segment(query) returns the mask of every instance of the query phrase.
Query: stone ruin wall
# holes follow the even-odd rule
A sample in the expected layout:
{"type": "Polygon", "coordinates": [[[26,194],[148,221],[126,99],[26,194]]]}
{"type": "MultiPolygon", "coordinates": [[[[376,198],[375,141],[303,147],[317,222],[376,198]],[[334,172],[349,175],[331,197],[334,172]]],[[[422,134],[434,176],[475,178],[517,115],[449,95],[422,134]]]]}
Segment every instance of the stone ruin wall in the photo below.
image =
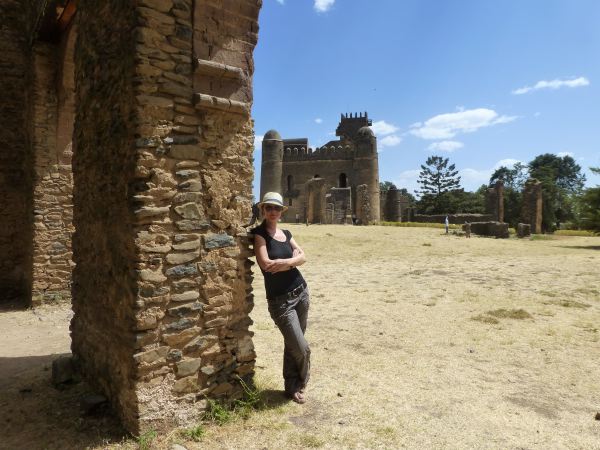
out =
{"type": "MultiPolygon", "coordinates": [[[[492,214],[461,213],[457,214],[448,214],[449,224],[463,224],[467,222],[471,223],[476,222],[491,222],[495,220],[492,214]]],[[[414,222],[427,223],[438,223],[443,224],[445,221],[446,214],[426,215],[414,214],[413,219],[414,222]]]]}
{"type": "Polygon", "coordinates": [[[74,66],[73,57],[76,34],[75,26],[71,26],[61,37],[60,42],[56,43],[36,41],[33,47],[33,70],[34,74],[33,95],[33,143],[35,159],[34,203],[33,270],[32,304],[36,305],[44,302],[71,298],[70,289],[73,263],[71,244],[73,229],[72,219],[73,213],[72,193],[73,189],[73,180],[71,163],[74,114],[74,66]]]}
{"type": "Polygon", "coordinates": [[[31,113],[30,100],[31,73],[30,68],[30,17],[32,13],[28,8],[28,3],[17,0],[0,0],[0,71],[2,75],[0,89],[0,141],[2,145],[0,156],[0,212],[2,219],[0,230],[0,287],[3,301],[30,296],[32,277],[31,271],[32,257],[32,212],[31,212],[33,181],[31,144],[30,140],[31,130],[29,126],[31,113]]]}
{"type": "Polygon", "coordinates": [[[130,432],[194,423],[206,406],[206,397],[232,399],[243,395],[238,376],[250,382],[255,358],[248,314],[253,306],[248,243],[242,225],[251,211],[253,132],[249,112],[251,101],[252,51],[257,41],[259,0],[220,1],[164,0],[140,0],[137,7],[115,0],[90,0],[80,3],[78,14],[80,37],[76,50],[77,101],[73,166],[75,184],[73,253],[76,264],[73,276],[73,352],[84,372],[109,396],[130,432]]]}
{"type": "Polygon", "coordinates": [[[525,183],[523,191],[523,198],[521,212],[521,220],[526,224],[530,224],[530,233],[542,233],[542,210],[543,206],[542,185],[539,180],[532,178],[525,183]]]}
{"type": "Polygon", "coordinates": [[[303,222],[306,217],[309,200],[307,196],[304,187],[308,180],[312,180],[316,174],[322,179],[327,191],[333,187],[339,187],[339,174],[344,173],[347,177],[348,186],[353,186],[352,181],[354,177],[353,159],[347,159],[333,160],[329,159],[323,160],[317,158],[313,159],[290,161],[284,159],[282,167],[281,185],[285,204],[290,207],[284,214],[282,218],[283,222],[294,222],[297,213],[303,222]],[[288,178],[291,174],[293,182],[291,192],[288,188],[288,178]]]}

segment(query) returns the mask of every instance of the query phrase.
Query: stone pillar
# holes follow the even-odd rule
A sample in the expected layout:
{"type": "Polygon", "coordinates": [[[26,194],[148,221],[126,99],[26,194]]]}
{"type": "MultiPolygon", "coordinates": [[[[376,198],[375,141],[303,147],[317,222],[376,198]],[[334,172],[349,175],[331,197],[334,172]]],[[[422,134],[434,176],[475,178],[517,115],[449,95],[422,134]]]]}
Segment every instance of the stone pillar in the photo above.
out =
{"type": "Polygon", "coordinates": [[[0,108],[0,142],[2,147],[0,151],[0,214],[2,222],[0,231],[0,302],[17,298],[24,304],[29,304],[31,292],[31,282],[33,218],[33,156],[30,138],[31,134],[30,121],[31,63],[29,17],[28,3],[20,0],[0,0],[0,108]]]}
{"type": "Polygon", "coordinates": [[[385,197],[384,207],[381,213],[382,219],[387,221],[398,222],[402,221],[401,213],[402,197],[399,190],[395,189],[389,189],[385,194],[384,199],[385,197]]]}
{"type": "Polygon", "coordinates": [[[492,188],[488,188],[486,192],[486,209],[487,213],[491,214],[494,221],[504,222],[504,183],[499,179],[492,188]]]}
{"type": "Polygon", "coordinates": [[[364,225],[369,225],[373,220],[371,198],[368,186],[364,184],[356,186],[356,197],[357,195],[356,204],[356,214],[359,224],[364,225]]]}
{"type": "Polygon", "coordinates": [[[529,179],[525,184],[523,192],[523,200],[521,212],[521,219],[524,223],[529,224],[531,233],[542,233],[542,183],[536,179],[529,179]]]}
{"type": "Polygon", "coordinates": [[[253,50],[257,37],[257,18],[261,2],[232,1],[215,9],[210,1],[177,0],[125,2],[114,0],[90,0],[80,3],[78,14],[80,35],[76,51],[77,102],[74,141],[74,224],[73,254],[76,265],[73,276],[73,353],[86,377],[107,395],[128,429],[134,433],[196,423],[206,406],[206,398],[236,399],[244,393],[238,379],[251,380],[255,359],[248,314],[252,307],[250,256],[242,224],[250,214],[253,140],[252,123],[249,113],[252,97],[253,50]]]}

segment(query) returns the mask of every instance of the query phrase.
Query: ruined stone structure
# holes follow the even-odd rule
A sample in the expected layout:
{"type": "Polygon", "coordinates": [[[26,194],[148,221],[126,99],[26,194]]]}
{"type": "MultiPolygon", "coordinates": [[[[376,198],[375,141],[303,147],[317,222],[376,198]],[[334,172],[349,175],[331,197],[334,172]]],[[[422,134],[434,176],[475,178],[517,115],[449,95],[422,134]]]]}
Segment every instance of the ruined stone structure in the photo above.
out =
{"type": "Polygon", "coordinates": [[[283,221],[294,222],[297,214],[301,221],[312,223],[345,223],[353,216],[362,224],[371,223],[380,219],[378,159],[376,138],[370,127],[371,121],[366,114],[342,114],[336,133],[340,138],[315,149],[310,148],[306,138],[296,139],[282,139],[278,131],[270,130],[264,135],[262,143],[261,198],[267,191],[281,192],[289,209],[283,215],[283,221]],[[347,191],[342,193],[335,189],[347,191]]]}
{"type": "Polygon", "coordinates": [[[540,181],[532,178],[526,181],[523,191],[523,200],[521,212],[521,218],[522,222],[530,225],[530,233],[542,233],[542,185],[540,181]]]}
{"type": "Polygon", "coordinates": [[[0,32],[0,107],[1,127],[0,182],[3,226],[0,230],[0,289],[27,302],[44,301],[72,294],[74,315],[71,326],[73,360],[91,384],[107,396],[129,430],[135,432],[194,423],[206,406],[206,398],[237,398],[243,393],[238,379],[251,379],[255,358],[248,315],[253,306],[249,252],[242,224],[250,214],[251,200],[253,133],[250,112],[252,97],[253,50],[257,40],[260,0],[138,0],[132,3],[115,0],[57,0],[46,2],[0,0],[1,27],[0,32]]]}
{"type": "MultiPolygon", "coordinates": [[[[457,214],[448,214],[447,216],[450,224],[463,224],[466,222],[489,222],[494,220],[491,214],[463,213],[459,213],[457,214]]],[[[427,223],[444,223],[446,215],[445,214],[427,215],[416,214],[412,217],[414,222],[427,223]]]]}
{"type": "Polygon", "coordinates": [[[504,184],[502,180],[498,180],[493,187],[487,189],[486,194],[486,211],[492,215],[492,220],[499,222],[504,222],[504,184]]]}
{"type": "Polygon", "coordinates": [[[400,190],[396,189],[390,189],[380,193],[380,211],[381,219],[385,221],[396,222],[408,221],[408,210],[410,206],[410,201],[406,196],[402,195],[400,190]]]}

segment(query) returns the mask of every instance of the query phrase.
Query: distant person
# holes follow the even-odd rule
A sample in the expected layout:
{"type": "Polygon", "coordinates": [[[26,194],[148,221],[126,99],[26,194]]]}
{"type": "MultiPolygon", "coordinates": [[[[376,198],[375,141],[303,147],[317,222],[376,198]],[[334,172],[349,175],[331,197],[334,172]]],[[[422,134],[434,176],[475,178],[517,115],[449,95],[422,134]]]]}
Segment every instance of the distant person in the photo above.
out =
{"type": "Polygon", "coordinates": [[[296,213],[295,216],[295,220],[296,224],[299,224],[300,220],[300,217],[298,213],[296,213]]]}
{"type": "Polygon", "coordinates": [[[448,234],[449,232],[449,220],[448,215],[446,215],[445,220],[445,233],[448,234]]]}
{"type": "Polygon", "coordinates": [[[471,236],[471,225],[470,223],[466,221],[464,225],[464,229],[466,238],[470,238],[471,236]]]}
{"type": "Polygon", "coordinates": [[[306,329],[309,306],[309,291],[306,282],[297,267],[305,263],[305,255],[292,236],[290,231],[278,228],[278,222],[286,209],[281,194],[268,191],[258,205],[264,219],[261,224],[252,230],[255,236],[254,249],[257,262],[263,273],[269,313],[282,334],[284,338],[283,374],[286,394],[296,403],[305,403],[305,390],[310,374],[310,349],[304,335],[306,329]]]}

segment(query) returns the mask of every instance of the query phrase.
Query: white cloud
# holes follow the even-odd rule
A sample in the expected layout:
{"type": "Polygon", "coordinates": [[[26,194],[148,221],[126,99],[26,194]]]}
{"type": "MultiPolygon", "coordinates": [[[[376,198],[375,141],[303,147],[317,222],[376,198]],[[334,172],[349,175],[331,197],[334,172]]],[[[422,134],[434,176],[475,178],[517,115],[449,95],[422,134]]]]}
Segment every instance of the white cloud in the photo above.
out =
{"type": "Polygon", "coordinates": [[[320,118],[316,118],[314,119],[315,123],[320,124],[324,121],[320,118]]]}
{"type": "Polygon", "coordinates": [[[518,162],[523,163],[522,161],[511,158],[506,158],[496,162],[492,168],[486,169],[479,169],[467,168],[459,170],[459,174],[461,177],[461,186],[467,191],[475,191],[483,184],[487,185],[494,171],[502,166],[506,167],[510,169],[518,162]]]}
{"type": "Polygon", "coordinates": [[[402,139],[401,137],[394,134],[392,134],[384,137],[380,140],[378,141],[378,145],[379,149],[382,149],[386,147],[393,147],[398,145],[401,143],[402,139]]]}
{"type": "Polygon", "coordinates": [[[320,13],[328,11],[331,8],[335,2],[335,0],[314,0],[314,9],[318,12],[320,13]]]}
{"type": "Polygon", "coordinates": [[[285,1],[286,0],[276,0],[279,4],[283,5],[285,1]]]}
{"type": "Polygon", "coordinates": [[[412,125],[410,133],[423,139],[450,139],[460,133],[466,133],[473,132],[481,128],[510,122],[516,119],[516,116],[501,116],[494,110],[483,108],[467,110],[452,113],[440,114],[429,119],[423,123],[419,122],[412,125]]]}
{"type": "Polygon", "coordinates": [[[563,158],[561,157],[569,156],[573,158],[574,158],[574,154],[573,152],[565,151],[563,152],[561,152],[557,153],[557,156],[563,158]]]}
{"type": "Polygon", "coordinates": [[[468,191],[472,191],[477,189],[483,184],[488,184],[490,178],[494,171],[494,169],[485,169],[479,170],[470,168],[466,168],[458,171],[461,178],[461,184],[464,189],[468,191]]]}
{"type": "Polygon", "coordinates": [[[579,87],[588,86],[590,83],[588,79],[584,77],[577,77],[579,78],[565,79],[556,79],[548,81],[545,80],[539,81],[533,86],[527,86],[516,89],[511,92],[515,95],[520,95],[525,94],[529,92],[544,89],[548,89],[555,90],[564,87],[572,88],[579,87]]]}
{"type": "Polygon", "coordinates": [[[416,169],[417,170],[409,170],[401,172],[398,178],[392,182],[399,188],[406,188],[409,193],[414,193],[414,191],[419,189],[420,187],[417,181],[419,176],[420,170],[416,169]]]}
{"type": "Polygon", "coordinates": [[[500,160],[494,165],[493,169],[495,170],[503,166],[510,169],[513,168],[516,163],[518,163],[525,164],[521,161],[516,159],[509,158],[504,159],[500,160]]]}
{"type": "Polygon", "coordinates": [[[388,123],[383,120],[375,122],[374,122],[371,127],[374,133],[379,136],[383,136],[394,133],[399,129],[394,125],[388,123]]]}
{"type": "Polygon", "coordinates": [[[427,148],[427,150],[432,151],[452,152],[463,147],[464,145],[463,143],[456,141],[441,141],[430,144],[427,148]]]}
{"type": "Polygon", "coordinates": [[[255,135],[254,142],[254,146],[255,148],[259,148],[262,144],[262,143],[264,136],[265,135],[255,135]]]}

